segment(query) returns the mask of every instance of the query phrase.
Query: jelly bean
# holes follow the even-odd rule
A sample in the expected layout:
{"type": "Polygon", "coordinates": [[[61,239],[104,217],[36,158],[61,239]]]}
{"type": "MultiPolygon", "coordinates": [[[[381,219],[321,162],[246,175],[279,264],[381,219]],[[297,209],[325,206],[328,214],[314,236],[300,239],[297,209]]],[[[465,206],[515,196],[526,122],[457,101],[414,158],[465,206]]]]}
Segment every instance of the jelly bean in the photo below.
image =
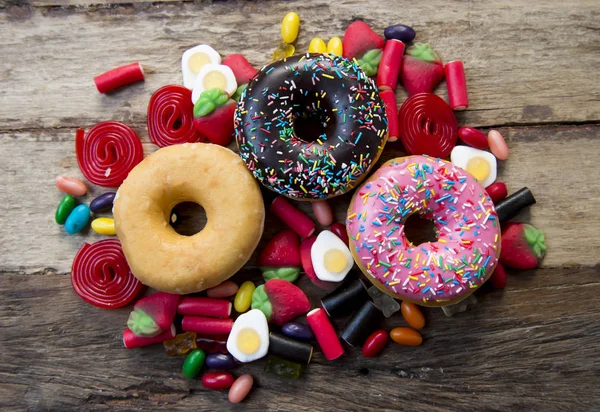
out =
{"type": "Polygon", "coordinates": [[[298,14],[294,12],[287,13],[283,19],[281,27],[281,34],[282,38],[285,43],[293,43],[296,39],[298,35],[300,24],[300,18],[298,14]]]}
{"type": "Polygon", "coordinates": [[[65,223],[70,213],[72,212],[76,205],[76,201],[74,197],[70,195],[65,195],[61,200],[56,210],[55,217],[55,222],[61,225],[65,223]]]}
{"type": "Polygon", "coordinates": [[[399,40],[405,43],[408,43],[415,39],[416,33],[411,27],[400,24],[389,26],[384,30],[384,35],[386,39],[394,39],[399,40]]]}
{"type": "Polygon", "coordinates": [[[342,56],[343,52],[343,45],[342,40],[338,37],[332,37],[327,44],[327,53],[339,56],[342,56]]]}
{"type": "Polygon", "coordinates": [[[384,330],[377,330],[370,335],[365,342],[362,348],[362,352],[365,357],[374,357],[378,355],[383,349],[386,345],[388,341],[388,332],[384,330]]]}
{"type": "Polygon", "coordinates": [[[115,235],[116,233],[115,228],[114,219],[110,218],[97,218],[92,221],[91,226],[94,231],[99,234],[104,235],[115,235]]]}
{"type": "Polygon", "coordinates": [[[301,323],[292,321],[287,323],[282,326],[282,333],[287,336],[291,338],[299,340],[308,341],[312,340],[314,337],[313,333],[309,326],[301,323]]]}
{"type": "Polygon", "coordinates": [[[332,224],[330,230],[336,235],[341,239],[342,239],[347,246],[349,245],[349,240],[346,228],[343,224],[339,223],[335,222],[337,223],[332,224]]]}
{"type": "Polygon", "coordinates": [[[205,363],[208,369],[226,370],[233,368],[237,365],[236,364],[232,356],[228,354],[219,353],[215,353],[207,355],[205,363]]]}
{"type": "Polygon", "coordinates": [[[87,205],[81,204],[74,208],[70,214],[65,222],[65,228],[66,232],[70,234],[74,234],[79,232],[85,228],[89,221],[90,217],[90,211],[87,205]]]}
{"type": "Polygon", "coordinates": [[[474,128],[468,127],[460,127],[458,130],[458,136],[461,141],[470,146],[474,147],[478,149],[484,150],[488,148],[488,139],[484,133],[474,128]]]}
{"type": "Polygon", "coordinates": [[[403,301],[401,305],[401,311],[403,316],[405,320],[412,328],[417,329],[422,329],[425,325],[425,319],[423,315],[418,306],[414,304],[409,302],[403,301]]]}
{"type": "Polygon", "coordinates": [[[391,330],[390,335],[391,339],[395,342],[402,345],[411,346],[420,346],[423,340],[421,335],[416,331],[412,329],[403,327],[399,327],[391,330]]]}
{"type": "Polygon", "coordinates": [[[333,214],[331,208],[329,204],[326,200],[321,200],[312,202],[312,209],[315,216],[320,225],[327,226],[332,224],[333,218],[333,214]]]}
{"type": "Polygon", "coordinates": [[[81,181],[77,179],[71,178],[64,176],[57,176],[55,179],[55,183],[58,189],[62,192],[69,194],[73,196],[82,196],[86,194],[87,190],[85,184],[81,181]]]}
{"type": "Polygon", "coordinates": [[[494,130],[490,130],[488,133],[488,142],[491,152],[500,160],[504,160],[508,159],[509,154],[509,150],[506,142],[504,138],[498,131],[494,130]]]}
{"type": "Polygon", "coordinates": [[[221,390],[230,388],[234,382],[234,377],[230,374],[226,372],[211,372],[203,375],[202,380],[202,384],[205,388],[213,390],[221,390]]]}
{"type": "Polygon", "coordinates": [[[255,289],[255,285],[250,281],[246,281],[240,286],[235,297],[234,302],[234,307],[237,313],[243,313],[247,311],[250,307],[252,300],[252,296],[255,289]]]}
{"type": "Polygon", "coordinates": [[[492,286],[496,289],[504,289],[506,285],[507,280],[505,268],[499,263],[498,263],[495,269],[490,278],[490,282],[492,286]]]}
{"type": "Polygon", "coordinates": [[[200,349],[195,349],[189,353],[184,362],[182,370],[184,377],[189,379],[193,378],[198,375],[204,364],[206,355],[205,356],[205,352],[200,349]]]}
{"type": "Polygon", "coordinates": [[[227,281],[223,282],[217,286],[207,290],[207,296],[210,298],[224,298],[232,296],[236,294],[239,288],[237,284],[232,281],[227,281]]]}
{"type": "Polygon", "coordinates": [[[327,50],[326,45],[323,39],[316,37],[311,40],[308,51],[311,53],[325,53],[327,50]]]}
{"type": "Polygon", "coordinates": [[[112,209],[113,203],[117,192],[107,192],[97,197],[91,202],[89,207],[92,212],[97,213],[108,211],[112,209]]]}
{"type": "Polygon", "coordinates": [[[486,191],[492,200],[494,204],[495,204],[502,200],[506,198],[508,194],[506,184],[502,182],[496,182],[486,187],[486,191]]]}
{"type": "Polygon", "coordinates": [[[229,401],[232,403],[238,403],[245,399],[248,394],[252,388],[254,381],[253,377],[248,374],[244,374],[235,380],[230,389],[228,395],[229,401]]]}

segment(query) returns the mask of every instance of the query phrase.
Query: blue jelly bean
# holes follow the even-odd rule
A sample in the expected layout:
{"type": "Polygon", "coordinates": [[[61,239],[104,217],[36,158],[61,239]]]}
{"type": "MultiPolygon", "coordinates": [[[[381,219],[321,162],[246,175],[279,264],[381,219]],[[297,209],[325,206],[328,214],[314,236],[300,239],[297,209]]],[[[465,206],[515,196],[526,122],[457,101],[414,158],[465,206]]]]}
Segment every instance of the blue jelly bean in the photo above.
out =
{"type": "Polygon", "coordinates": [[[228,354],[218,353],[213,353],[206,356],[205,364],[207,368],[211,369],[224,370],[235,368],[236,364],[232,356],[228,354]]]}
{"type": "Polygon", "coordinates": [[[415,31],[411,27],[400,24],[387,27],[384,31],[384,35],[386,39],[396,39],[406,43],[413,41],[416,35],[415,31]]]}
{"type": "Polygon", "coordinates": [[[90,219],[90,210],[87,205],[81,204],[76,207],[69,215],[66,221],[64,226],[67,233],[72,234],[78,233],[86,227],[90,219]]]}
{"type": "Polygon", "coordinates": [[[284,324],[282,328],[282,333],[290,338],[307,341],[312,340],[314,336],[309,326],[298,322],[289,322],[284,324]]]}
{"type": "Polygon", "coordinates": [[[107,192],[97,197],[91,202],[89,207],[92,212],[97,213],[108,211],[112,208],[115,196],[116,196],[116,192],[107,192]]]}

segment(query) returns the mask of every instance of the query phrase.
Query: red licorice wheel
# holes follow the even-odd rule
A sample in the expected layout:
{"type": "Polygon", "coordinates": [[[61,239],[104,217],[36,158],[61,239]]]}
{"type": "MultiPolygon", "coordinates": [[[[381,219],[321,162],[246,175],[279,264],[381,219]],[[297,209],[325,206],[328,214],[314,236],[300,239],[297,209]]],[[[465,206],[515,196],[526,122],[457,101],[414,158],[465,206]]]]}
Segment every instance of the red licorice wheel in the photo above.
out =
{"type": "Polygon", "coordinates": [[[456,144],[458,135],[458,128],[455,116],[451,108],[442,98],[430,93],[420,93],[410,97],[404,102],[399,111],[400,137],[405,148],[410,154],[417,155],[425,154],[434,157],[444,158],[448,156],[456,144]]]}
{"type": "Polygon", "coordinates": [[[147,123],[149,136],[153,143],[160,147],[164,147],[176,144],[201,142],[205,141],[205,137],[197,132],[193,125],[193,104],[191,99],[192,93],[189,89],[175,85],[167,85],[157,90],[152,96],[148,105],[147,118],[147,123]]]}
{"type": "Polygon", "coordinates": [[[143,160],[143,149],[141,141],[135,131],[123,123],[111,121],[106,121],[93,126],[86,135],[83,129],[78,129],[76,133],[76,153],[79,166],[84,176],[92,183],[105,187],[118,187],[125,179],[129,173],[137,164],[143,160]]]}
{"type": "Polygon", "coordinates": [[[93,305],[101,308],[112,309],[122,307],[131,302],[139,294],[143,284],[133,276],[122,250],[120,242],[115,239],[105,239],[92,244],[85,243],[78,252],[73,262],[71,279],[74,290],[82,299],[93,305]]]}

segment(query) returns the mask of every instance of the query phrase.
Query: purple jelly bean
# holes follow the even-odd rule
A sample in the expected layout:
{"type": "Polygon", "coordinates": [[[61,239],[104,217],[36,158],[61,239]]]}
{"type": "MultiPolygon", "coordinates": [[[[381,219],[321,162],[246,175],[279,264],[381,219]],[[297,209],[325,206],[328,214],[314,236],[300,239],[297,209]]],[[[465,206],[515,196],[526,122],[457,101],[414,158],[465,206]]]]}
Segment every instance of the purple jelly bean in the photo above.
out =
{"type": "Polygon", "coordinates": [[[400,24],[389,26],[384,30],[384,35],[386,39],[394,39],[399,40],[405,43],[409,43],[409,42],[413,41],[416,35],[415,31],[411,27],[400,24]]]}
{"type": "Polygon", "coordinates": [[[236,364],[232,356],[228,354],[218,353],[213,353],[206,356],[205,363],[206,367],[210,369],[225,370],[233,368],[237,365],[236,364]]]}
{"type": "Polygon", "coordinates": [[[90,210],[95,213],[107,211],[111,209],[113,205],[114,199],[117,193],[113,192],[107,192],[95,198],[90,204],[90,210]]]}
{"type": "Polygon", "coordinates": [[[298,322],[289,322],[284,324],[282,328],[282,333],[290,338],[307,341],[313,340],[314,336],[309,326],[298,322]]]}

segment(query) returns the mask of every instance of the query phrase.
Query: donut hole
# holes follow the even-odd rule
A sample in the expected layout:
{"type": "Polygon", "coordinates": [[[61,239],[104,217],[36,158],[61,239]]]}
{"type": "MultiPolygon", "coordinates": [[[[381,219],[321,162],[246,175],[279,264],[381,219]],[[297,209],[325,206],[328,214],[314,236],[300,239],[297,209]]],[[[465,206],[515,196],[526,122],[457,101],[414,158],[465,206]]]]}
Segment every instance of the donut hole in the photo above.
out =
{"type": "Polygon", "coordinates": [[[436,134],[437,129],[437,125],[435,121],[432,119],[427,118],[423,118],[422,120],[421,118],[421,128],[424,132],[429,134],[432,135],[436,134]]]}
{"type": "Polygon", "coordinates": [[[293,129],[295,137],[307,143],[315,142],[319,137],[321,141],[326,140],[327,136],[331,135],[336,127],[337,118],[332,111],[332,107],[327,100],[315,98],[311,99],[302,95],[303,96],[296,96],[296,102],[293,106],[292,117],[293,129]]]}
{"type": "Polygon", "coordinates": [[[200,205],[194,202],[183,202],[178,204],[171,210],[169,223],[177,233],[183,236],[191,236],[197,234],[206,226],[207,220],[206,214],[204,208],[200,205]]]}
{"type": "Polygon", "coordinates": [[[432,242],[436,242],[438,239],[434,222],[418,213],[415,213],[408,217],[404,225],[404,232],[407,239],[411,244],[417,246],[423,243],[432,242]]]}

